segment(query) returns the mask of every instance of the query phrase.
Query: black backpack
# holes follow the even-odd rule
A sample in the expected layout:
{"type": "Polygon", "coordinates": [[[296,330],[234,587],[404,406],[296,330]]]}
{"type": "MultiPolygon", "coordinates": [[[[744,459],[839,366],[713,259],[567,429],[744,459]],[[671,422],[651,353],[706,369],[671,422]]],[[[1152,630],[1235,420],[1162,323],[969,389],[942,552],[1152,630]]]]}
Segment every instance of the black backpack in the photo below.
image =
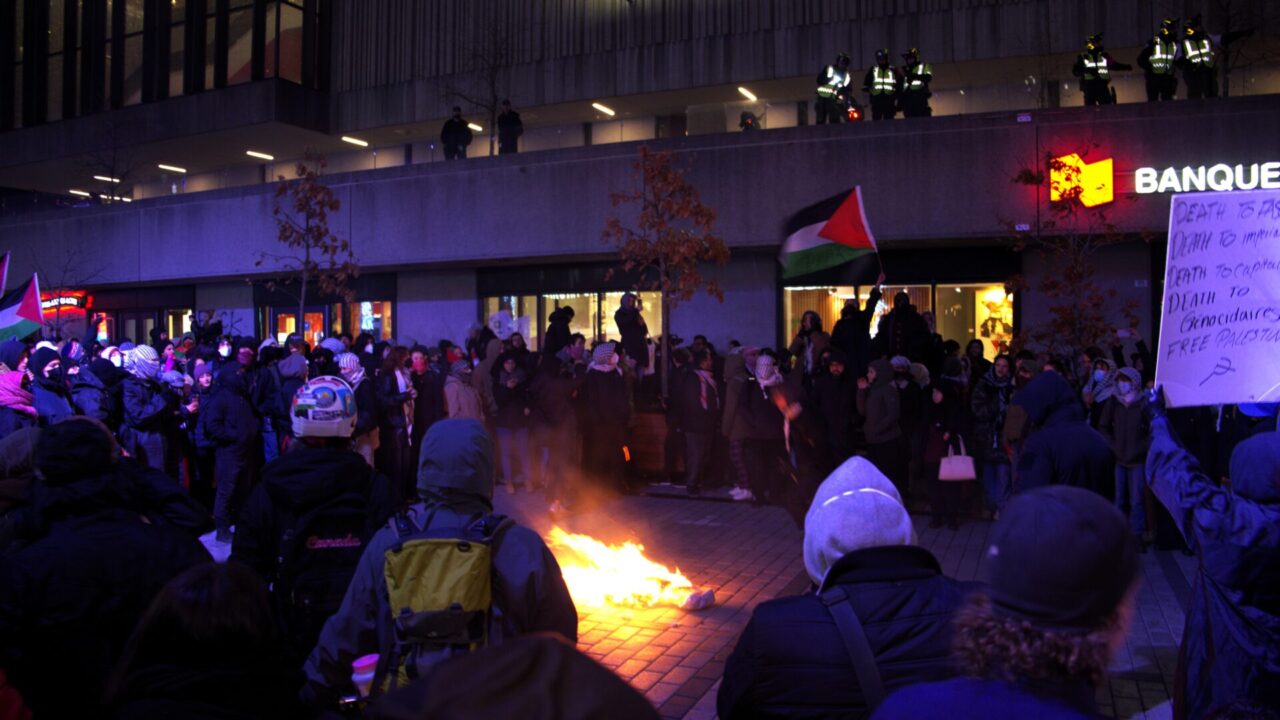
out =
{"type": "Polygon", "coordinates": [[[272,588],[277,615],[285,635],[302,655],[309,653],[316,643],[324,623],[338,611],[364,549],[376,528],[371,526],[369,500],[365,493],[353,490],[338,495],[307,510],[291,522],[281,534],[276,578],[272,588]]]}

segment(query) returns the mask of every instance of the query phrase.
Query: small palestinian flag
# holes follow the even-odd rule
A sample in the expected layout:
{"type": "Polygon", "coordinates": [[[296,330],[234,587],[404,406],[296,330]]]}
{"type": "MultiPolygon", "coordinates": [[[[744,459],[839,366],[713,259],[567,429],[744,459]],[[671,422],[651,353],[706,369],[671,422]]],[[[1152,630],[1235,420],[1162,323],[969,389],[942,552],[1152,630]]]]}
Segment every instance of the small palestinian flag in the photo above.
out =
{"type": "Polygon", "coordinates": [[[37,276],[33,275],[31,279],[0,299],[0,341],[12,339],[21,339],[41,329],[43,325],[43,317],[37,276]]]}
{"type": "Polygon", "coordinates": [[[784,268],[783,279],[789,279],[836,267],[860,258],[866,258],[878,252],[874,238],[867,223],[858,186],[852,190],[841,193],[804,208],[789,218],[785,226],[786,237],[779,259],[784,268]]]}

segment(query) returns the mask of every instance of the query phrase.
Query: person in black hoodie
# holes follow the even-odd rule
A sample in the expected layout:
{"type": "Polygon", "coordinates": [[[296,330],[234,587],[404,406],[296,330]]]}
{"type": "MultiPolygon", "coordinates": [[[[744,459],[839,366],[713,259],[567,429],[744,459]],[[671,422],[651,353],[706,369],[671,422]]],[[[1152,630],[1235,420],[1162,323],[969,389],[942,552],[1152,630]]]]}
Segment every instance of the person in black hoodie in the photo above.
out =
{"type": "Polygon", "coordinates": [[[417,468],[419,461],[419,450],[422,440],[430,426],[446,416],[444,405],[444,384],[446,373],[441,371],[439,367],[431,362],[432,350],[418,344],[410,350],[410,380],[416,393],[413,408],[413,421],[410,437],[410,468],[417,468]]]}
{"type": "Polygon", "coordinates": [[[209,555],[192,532],[151,520],[128,498],[132,484],[123,482],[120,449],[104,426],[87,418],[71,418],[42,431],[35,450],[35,465],[41,479],[33,494],[33,507],[44,531],[36,540],[0,563],[0,663],[37,717],[100,717],[102,691],[134,625],[156,592],[170,579],[191,566],[210,561],[209,555]]]}
{"type": "Polygon", "coordinates": [[[99,420],[115,431],[120,427],[120,394],[121,384],[129,375],[106,359],[98,358],[91,361],[87,368],[83,368],[72,379],[71,388],[72,402],[80,414],[99,420]]]}
{"type": "Polygon", "coordinates": [[[535,462],[540,468],[539,476],[552,514],[562,511],[573,502],[574,489],[567,480],[569,474],[565,469],[577,466],[578,427],[574,404],[574,398],[586,380],[584,375],[575,374],[573,367],[548,354],[543,356],[538,372],[530,388],[533,447],[538,458],[535,462]]]}
{"type": "Polygon", "coordinates": [[[846,370],[852,373],[852,377],[860,377],[864,375],[871,358],[871,349],[870,326],[882,295],[880,288],[877,286],[872,288],[865,307],[859,308],[857,299],[853,298],[846,301],[839,320],[835,323],[831,335],[831,345],[844,353],[846,360],[846,370]]]}
{"type": "Polygon", "coordinates": [[[625,481],[625,464],[624,447],[627,441],[631,416],[631,409],[626,382],[618,365],[619,359],[613,342],[596,345],[592,352],[592,361],[579,394],[583,435],[583,471],[585,476],[593,479],[599,488],[621,488],[625,481]]]}
{"type": "Polygon", "coordinates": [[[575,314],[573,308],[569,306],[556,308],[549,316],[549,323],[544,337],[543,352],[548,355],[553,357],[564,348],[569,345],[572,332],[570,326],[575,314]]]}
{"type": "Polygon", "coordinates": [[[122,382],[122,402],[123,414],[120,435],[123,447],[134,457],[154,468],[167,472],[176,479],[176,470],[165,466],[168,454],[168,439],[177,417],[178,398],[167,388],[157,382],[160,371],[159,357],[151,346],[140,345],[129,352],[128,365],[131,375],[122,382]]]}
{"type": "Polygon", "coordinates": [[[1113,501],[1115,457],[1105,437],[1089,426],[1084,409],[1076,393],[1068,381],[1057,372],[1040,372],[1015,397],[1014,404],[1022,407],[1032,430],[1023,443],[1018,461],[1017,492],[1022,492],[1045,485],[1062,484],[1087,488],[1113,501]]]}
{"type": "Polygon", "coordinates": [[[403,347],[396,347],[381,361],[381,370],[375,381],[379,423],[379,446],[375,454],[378,470],[400,485],[402,498],[413,498],[413,470],[410,464],[410,422],[414,414],[414,404],[417,394],[409,376],[409,370],[406,366],[409,351],[403,347]]]}
{"type": "Polygon", "coordinates": [[[194,565],[161,588],[135,629],[108,690],[107,703],[117,720],[149,720],[157,718],[185,718],[191,720],[231,720],[267,717],[288,719],[307,717],[296,696],[303,679],[297,666],[286,663],[286,653],[272,618],[266,585],[251,572],[237,563],[194,565]]]}
{"type": "MultiPolygon", "coordinates": [[[[330,376],[306,383],[298,390],[291,422],[296,441],[290,450],[262,468],[262,480],[253,490],[240,517],[231,550],[230,560],[244,563],[274,587],[290,581],[282,576],[282,570],[289,574],[294,568],[284,568],[285,558],[294,563],[299,556],[288,548],[308,541],[292,535],[308,529],[297,527],[308,516],[326,511],[334,518],[352,506],[363,516],[353,529],[353,539],[360,542],[354,547],[337,543],[330,548],[313,542],[306,549],[336,557],[338,569],[348,574],[337,584],[344,588],[359,556],[359,543],[363,543],[394,513],[400,503],[401,489],[394,481],[371,468],[351,446],[356,417],[345,400],[351,389],[330,376]],[[331,396],[339,400],[331,405],[341,411],[337,417],[324,413],[316,399],[331,396]],[[349,556],[349,568],[342,561],[342,554],[349,556]],[[320,509],[333,505],[338,513],[320,509]]],[[[285,614],[289,599],[281,593],[274,599],[283,624],[301,637],[289,637],[298,655],[305,655],[313,646],[320,627],[294,627],[285,614]]],[[[331,529],[318,522],[310,531],[331,529]]],[[[327,612],[335,611],[342,589],[327,612]]]]}
{"type": "Polygon", "coordinates": [[[633,293],[627,293],[622,296],[619,309],[615,313],[614,318],[620,337],[619,346],[638,373],[648,367],[649,359],[647,340],[648,336],[648,329],[638,304],[638,297],[633,293]]]}
{"type": "Polygon", "coordinates": [[[277,362],[275,369],[279,377],[279,389],[275,396],[275,403],[270,409],[276,431],[282,439],[288,438],[282,443],[286,448],[293,438],[290,414],[292,401],[298,389],[304,385],[308,377],[308,366],[305,356],[300,353],[293,353],[277,362]]]}
{"type": "Polygon", "coordinates": [[[235,521],[235,503],[238,496],[246,492],[251,483],[257,446],[260,441],[258,418],[249,397],[249,386],[246,369],[236,364],[231,364],[218,375],[216,388],[211,403],[202,416],[204,433],[217,447],[215,459],[216,487],[214,514],[217,542],[230,543],[232,539],[230,529],[235,521]]]}
{"type": "Polygon", "coordinates": [[[829,457],[829,467],[824,468],[824,472],[830,473],[852,455],[852,421],[856,411],[855,400],[856,387],[850,379],[849,359],[845,352],[837,348],[827,354],[826,371],[815,376],[810,393],[810,403],[821,424],[829,457]]]}
{"type": "Polygon", "coordinates": [[[44,346],[32,354],[29,370],[32,375],[32,391],[34,403],[41,425],[46,427],[75,414],[71,401],[71,395],[64,377],[62,360],[57,351],[44,346]]]}
{"type": "Polygon", "coordinates": [[[722,393],[712,372],[713,360],[710,350],[704,347],[692,353],[690,370],[680,376],[680,384],[677,390],[681,409],[680,415],[685,444],[685,481],[688,494],[694,496],[700,495],[702,478],[709,474],[721,419],[722,393]]]}
{"type": "Polygon", "coordinates": [[[925,435],[924,450],[924,479],[929,483],[932,518],[930,528],[941,528],[944,523],[953,530],[958,528],[962,487],[958,481],[941,481],[939,474],[942,459],[947,456],[949,449],[960,447],[959,423],[961,410],[959,397],[954,387],[946,381],[932,384],[927,393],[927,402],[923,411],[923,422],[925,435]]]}

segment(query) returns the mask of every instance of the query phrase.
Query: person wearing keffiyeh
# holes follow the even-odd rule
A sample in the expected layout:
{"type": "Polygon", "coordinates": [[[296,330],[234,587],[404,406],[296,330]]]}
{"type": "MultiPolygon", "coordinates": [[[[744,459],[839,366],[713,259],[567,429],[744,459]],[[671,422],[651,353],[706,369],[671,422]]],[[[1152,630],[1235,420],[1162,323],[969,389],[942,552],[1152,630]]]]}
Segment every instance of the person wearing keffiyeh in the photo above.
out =
{"type": "Polygon", "coordinates": [[[594,348],[591,363],[579,395],[583,433],[583,473],[601,488],[621,488],[625,480],[627,456],[628,451],[626,447],[631,417],[630,399],[623,374],[618,365],[615,343],[601,343],[594,348]]]}
{"type": "Polygon", "coordinates": [[[353,353],[347,352],[338,355],[335,360],[340,369],[341,376],[354,390],[357,408],[357,421],[352,436],[354,449],[363,456],[370,467],[374,467],[374,453],[380,445],[380,439],[376,408],[377,398],[373,383],[366,378],[365,371],[359,357],[353,353]]]}
{"type": "Polygon", "coordinates": [[[153,468],[167,472],[177,479],[177,455],[169,452],[169,439],[176,431],[179,401],[176,395],[157,381],[160,370],[159,356],[153,346],[139,345],[127,351],[126,367],[131,376],[123,381],[122,399],[123,411],[120,442],[130,455],[153,468]]]}
{"type": "Polygon", "coordinates": [[[680,406],[685,445],[685,468],[687,492],[691,495],[699,495],[701,486],[701,479],[708,471],[720,420],[721,401],[720,392],[712,372],[713,360],[710,349],[702,348],[692,353],[691,372],[682,375],[681,386],[676,389],[676,397],[680,406]]]}

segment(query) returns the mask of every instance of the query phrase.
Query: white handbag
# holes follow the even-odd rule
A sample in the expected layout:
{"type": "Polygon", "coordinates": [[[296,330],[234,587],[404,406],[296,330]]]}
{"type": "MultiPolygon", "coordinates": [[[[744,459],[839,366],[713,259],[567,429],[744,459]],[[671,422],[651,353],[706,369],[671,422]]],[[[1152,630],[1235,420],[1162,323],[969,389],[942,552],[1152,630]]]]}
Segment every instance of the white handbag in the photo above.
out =
{"type": "Polygon", "coordinates": [[[957,455],[953,445],[949,444],[947,456],[941,459],[938,480],[943,481],[972,481],[977,479],[975,462],[973,458],[967,454],[964,443],[963,438],[957,436],[959,440],[960,451],[957,455]]]}

